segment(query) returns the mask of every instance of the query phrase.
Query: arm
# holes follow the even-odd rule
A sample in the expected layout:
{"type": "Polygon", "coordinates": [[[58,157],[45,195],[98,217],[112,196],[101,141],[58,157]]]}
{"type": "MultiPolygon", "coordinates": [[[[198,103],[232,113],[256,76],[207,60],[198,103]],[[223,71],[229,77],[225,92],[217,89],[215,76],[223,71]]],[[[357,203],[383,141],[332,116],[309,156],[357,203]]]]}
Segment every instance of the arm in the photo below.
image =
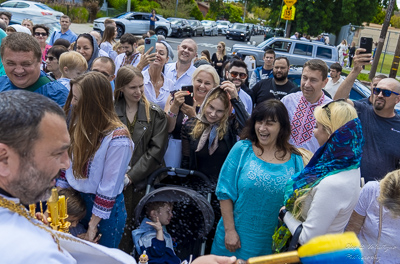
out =
{"type": "Polygon", "coordinates": [[[95,242],[98,229],[98,225],[102,219],[94,214],[92,214],[92,216],[90,220],[88,225],[88,229],[83,239],[91,242],[95,242]]]}
{"type": "Polygon", "coordinates": [[[346,231],[351,231],[358,235],[364,222],[366,217],[358,214],[356,211],[353,211],[348,224],[345,230],[346,231]]]}
{"type": "Polygon", "coordinates": [[[196,121],[195,118],[192,118],[187,121],[182,127],[181,131],[182,149],[182,154],[181,167],[187,169],[189,169],[190,165],[190,133],[192,130],[192,125],[194,125],[196,121]]]}
{"type": "Polygon", "coordinates": [[[157,240],[162,241],[164,241],[164,238],[163,229],[158,217],[157,218],[157,222],[145,222],[149,225],[153,227],[156,231],[156,236],[157,240]]]}
{"type": "Polygon", "coordinates": [[[211,255],[205,255],[195,259],[192,263],[193,264],[234,264],[236,260],[236,257],[234,256],[230,257],[211,255]]]}
{"type": "Polygon", "coordinates": [[[166,114],[167,112],[168,126],[168,133],[170,133],[175,129],[176,123],[176,117],[172,117],[168,114],[169,110],[172,114],[178,115],[180,108],[184,102],[184,95],[187,94],[187,91],[178,91],[174,94],[174,98],[173,101],[171,94],[169,96],[166,102],[166,104],[164,110],[166,114]],[[172,101],[172,105],[171,103],[171,99],[172,101]]]}
{"type": "Polygon", "coordinates": [[[149,50],[140,57],[140,60],[136,67],[142,71],[144,67],[146,67],[151,62],[155,60],[156,58],[156,53],[154,53],[150,54],[150,53],[153,49],[153,47],[152,46],[149,50]]]}
{"type": "Polygon", "coordinates": [[[237,248],[241,248],[241,245],[239,236],[236,231],[233,216],[233,204],[232,200],[220,200],[221,212],[222,215],[225,232],[225,247],[231,252],[235,252],[237,248]]]}

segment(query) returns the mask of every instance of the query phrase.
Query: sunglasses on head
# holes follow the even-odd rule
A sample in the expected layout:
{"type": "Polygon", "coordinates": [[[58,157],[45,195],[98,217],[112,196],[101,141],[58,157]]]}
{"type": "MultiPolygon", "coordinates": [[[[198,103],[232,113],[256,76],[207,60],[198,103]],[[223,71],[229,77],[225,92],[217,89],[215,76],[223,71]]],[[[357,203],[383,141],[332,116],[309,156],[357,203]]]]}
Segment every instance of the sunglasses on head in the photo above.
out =
{"type": "Polygon", "coordinates": [[[47,56],[46,54],[45,58],[46,60],[49,59],[47,60],[52,61],[56,58],[53,56],[47,56]]]}
{"type": "Polygon", "coordinates": [[[229,72],[231,76],[231,77],[236,78],[239,76],[242,80],[243,79],[247,78],[247,74],[245,73],[241,73],[233,71],[232,71],[230,72],[229,72]]]}
{"type": "Polygon", "coordinates": [[[35,34],[34,32],[35,36],[47,36],[47,33],[43,32],[35,32],[35,34]]]}
{"type": "Polygon", "coordinates": [[[382,91],[382,95],[385,97],[390,97],[392,93],[396,95],[398,95],[400,94],[386,89],[378,88],[373,88],[373,94],[375,95],[379,95],[382,91]]]}
{"type": "Polygon", "coordinates": [[[344,99],[337,99],[339,100],[335,100],[328,103],[321,108],[324,109],[326,112],[329,119],[331,119],[331,112],[329,108],[329,107],[332,103],[339,102],[346,102],[346,100],[344,99]]]}

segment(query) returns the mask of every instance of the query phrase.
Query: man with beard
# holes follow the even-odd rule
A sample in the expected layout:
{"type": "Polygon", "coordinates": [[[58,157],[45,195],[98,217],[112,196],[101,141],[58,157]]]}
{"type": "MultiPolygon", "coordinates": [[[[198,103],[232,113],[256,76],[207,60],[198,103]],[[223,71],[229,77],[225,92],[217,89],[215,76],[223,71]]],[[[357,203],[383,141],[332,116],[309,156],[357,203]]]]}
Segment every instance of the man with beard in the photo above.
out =
{"type": "Polygon", "coordinates": [[[195,41],[191,39],[184,39],[181,43],[177,48],[178,56],[177,62],[173,63],[169,63],[165,65],[164,73],[167,78],[172,80],[174,84],[173,90],[180,90],[182,86],[188,85],[192,85],[192,75],[196,69],[193,65],[193,60],[197,53],[197,45],[195,41]]]}
{"type": "Polygon", "coordinates": [[[279,57],[275,59],[273,69],[273,78],[270,78],[262,80],[255,85],[252,90],[253,102],[255,105],[269,99],[281,99],[285,96],[290,93],[297,88],[288,78],[289,66],[290,68],[289,60],[285,57],[279,57]]]}
{"type": "Polygon", "coordinates": [[[320,146],[313,132],[316,122],[313,113],[316,107],[333,101],[322,92],[328,80],[328,67],[324,61],[317,59],[313,59],[306,62],[303,66],[301,81],[301,91],[294,93],[292,93],[282,98],[282,102],[287,108],[291,124],[291,132],[290,143],[298,148],[302,147],[314,153],[320,146]]]}
{"type": "Polygon", "coordinates": [[[32,217],[26,209],[26,205],[48,200],[60,170],[67,169],[70,165],[68,150],[70,146],[70,139],[63,110],[53,101],[39,94],[21,90],[14,90],[0,93],[0,238],[1,263],[59,263],[72,264],[91,259],[95,263],[134,263],[133,258],[119,250],[111,249],[76,238],[69,234],[55,231],[40,221],[32,217]]]}
{"type": "Polygon", "coordinates": [[[243,61],[237,60],[231,61],[228,69],[230,69],[224,73],[227,75],[225,76],[227,80],[235,84],[238,94],[238,95],[240,99],[244,105],[247,112],[251,115],[253,106],[251,96],[245,92],[245,82],[247,78],[248,74],[247,73],[247,65],[243,61]]]}
{"type": "MultiPolygon", "coordinates": [[[[347,102],[353,105],[357,110],[362,126],[365,141],[361,163],[361,175],[365,180],[365,182],[382,179],[387,173],[399,168],[400,154],[400,149],[398,145],[400,141],[400,117],[395,111],[395,105],[400,102],[400,84],[396,79],[390,78],[384,78],[378,82],[377,86],[372,89],[372,106],[363,102],[347,100],[347,102]]],[[[344,98],[348,97],[353,83],[362,69],[362,66],[369,64],[372,59],[371,54],[360,54],[360,52],[365,52],[365,49],[357,49],[353,59],[354,67],[348,76],[338,89],[336,97],[341,96],[344,98]]]]}
{"type": "Polygon", "coordinates": [[[141,56],[140,52],[136,52],[137,43],[137,40],[135,36],[129,33],[125,33],[127,34],[122,35],[120,39],[120,41],[121,47],[124,51],[125,52],[119,55],[115,58],[115,66],[116,64],[115,72],[115,76],[117,76],[117,73],[119,69],[123,66],[127,65],[131,65],[135,67],[139,64],[141,56]]]}

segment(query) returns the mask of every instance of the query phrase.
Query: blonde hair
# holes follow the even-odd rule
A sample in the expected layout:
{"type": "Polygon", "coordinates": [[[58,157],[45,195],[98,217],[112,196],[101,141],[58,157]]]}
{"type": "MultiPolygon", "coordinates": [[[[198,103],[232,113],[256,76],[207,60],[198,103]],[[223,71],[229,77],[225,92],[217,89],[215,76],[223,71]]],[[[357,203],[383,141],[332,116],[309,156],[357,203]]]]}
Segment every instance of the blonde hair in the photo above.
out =
{"type": "Polygon", "coordinates": [[[380,182],[380,194],[378,198],[378,202],[383,206],[389,210],[395,217],[400,217],[400,170],[396,170],[387,174],[380,182]]]}
{"type": "Polygon", "coordinates": [[[217,72],[213,66],[209,65],[201,65],[193,72],[192,77],[192,84],[194,83],[196,78],[197,78],[198,74],[203,71],[208,73],[212,75],[214,83],[214,87],[216,87],[220,82],[220,78],[217,72]]]}
{"type": "Polygon", "coordinates": [[[119,46],[120,48],[121,44],[120,41],[116,41],[114,45],[113,46],[113,51],[116,51],[117,53],[119,46]]]}
{"type": "Polygon", "coordinates": [[[64,74],[65,74],[64,69],[64,67],[66,67],[70,70],[72,69],[79,68],[83,69],[85,72],[88,68],[88,64],[85,58],[79,53],[75,51],[71,51],[63,53],[62,53],[59,59],[59,63],[60,71],[64,74]]]}
{"type": "Polygon", "coordinates": [[[225,56],[226,54],[226,44],[222,41],[221,41],[217,44],[220,45],[223,47],[222,55],[225,56]]]}
{"type": "Polygon", "coordinates": [[[303,162],[304,168],[307,165],[313,156],[313,152],[310,151],[304,148],[297,148],[297,149],[301,154],[303,162]]]}
{"type": "Polygon", "coordinates": [[[140,53],[140,54],[144,54],[145,46],[143,45],[139,45],[136,49],[136,51],[140,53]]]}
{"type": "MultiPolygon", "coordinates": [[[[116,101],[124,99],[122,89],[127,85],[136,77],[143,79],[143,75],[139,69],[131,65],[127,65],[122,67],[118,70],[117,77],[115,81],[114,99],[116,101]]],[[[145,105],[145,111],[148,124],[151,121],[150,116],[150,103],[147,99],[144,93],[145,92],[141,92],[141,98],[145,105]]]]}
{"type": "MultiPolygon", "coordinates": [[[[203,106],[202,111],[199,115],[204,118],[205,113],[204,112],[212,100],[219,99],[223,102],[225,108],[225,112],[220,122],[220,124],[217,129],[218,137],[219,140],[222,140],[227,131],[228,127],[228,119],[230,115],[231,110],[230,105],[230,99],[228,95],[224,90],[217,88],[217,89],[213,91],[211,95],[208,97],[203,106]]],[[[192,132],[190,133],[193,137],[195,139],[199,138],[202,135],[203,131],[210,125],[205,123],[200,120],[197,120],[192,132]]]]}

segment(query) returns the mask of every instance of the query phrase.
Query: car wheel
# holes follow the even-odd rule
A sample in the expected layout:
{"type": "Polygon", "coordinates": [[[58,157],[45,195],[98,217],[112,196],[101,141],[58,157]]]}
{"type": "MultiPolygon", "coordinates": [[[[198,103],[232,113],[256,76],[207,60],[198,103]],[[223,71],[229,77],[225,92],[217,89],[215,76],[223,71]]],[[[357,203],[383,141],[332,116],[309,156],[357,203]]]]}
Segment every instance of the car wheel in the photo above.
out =
{"type": "Polygon", "coordinates": [[[121,25],[117,25],[117,37],[118,39],[122,37],[121,36],[124,34],[124,30],[122,26],[121,25]]]}
{"type": "Polygon", "coordinates": [[[226,39],[229,39],[228,35],[227,37],[226,35],[226,39]]]}
{"type": "Polygon", "coordinates": [[[163,29],[157,29],[156,31],[156,35],[164,35],[162,36],[167,37],[167,32],[163,29]]]}
{"type": "Polygon", "coordinates": [[[203,29],[201,36],[204,36],[205,35],[205,31],[203,29]]]}
{"type": "Polygon", "coordinates": [[[194,30],[193,33],[193,37],[196,37],[197,35],[197,30],[194,30]]]}
{"type": "Polygon", "coordinates": [[[183,37],[182,36],[182,31],[178,31],[177,36],[179,38],[183,37]]]}

